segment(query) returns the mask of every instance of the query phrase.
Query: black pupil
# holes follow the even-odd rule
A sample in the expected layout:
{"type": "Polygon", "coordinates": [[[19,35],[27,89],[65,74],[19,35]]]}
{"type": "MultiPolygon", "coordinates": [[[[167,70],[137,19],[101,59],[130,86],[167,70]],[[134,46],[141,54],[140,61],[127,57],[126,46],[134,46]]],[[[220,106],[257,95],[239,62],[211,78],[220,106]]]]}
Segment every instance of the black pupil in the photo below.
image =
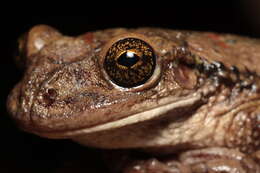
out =
{"type": "Polygon", "coordinates": [[[124,52],[121,56],[120,54],[120,56],[117,60],[117,63],[121,65],[129,68],[136,64],[140,59],[140,57],[135,54],[136,53],[129,51],[124,52]]]}

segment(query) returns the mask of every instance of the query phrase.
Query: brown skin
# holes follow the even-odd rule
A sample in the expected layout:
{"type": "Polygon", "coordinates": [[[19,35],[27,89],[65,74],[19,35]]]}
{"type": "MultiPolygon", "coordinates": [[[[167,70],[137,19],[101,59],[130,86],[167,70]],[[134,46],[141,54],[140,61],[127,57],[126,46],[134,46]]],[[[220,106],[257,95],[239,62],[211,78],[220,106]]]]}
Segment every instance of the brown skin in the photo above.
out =
{"type": "Polygon", "coordinates": [[[33,28],[20,41],[20,49],[21,55],[17,59],[26,68],[24,77],[16,86],[10,94],[7,105],[12,117],[23,130],[42,136],[50,138],[70,138],[84,145],[89,146],[112,149],[141,149],[158,157],[160,161],[153,159],[143,160],[133,157],[126,159],[119,159],[117,163],[124,161],[119,168],[120,172],[135,173],[152,172],[178,173],[207,172],[211,173],[228,172],[260,172],[260,76],[260,41],[232,35],[222,35],[211,33],[188,32],[151,28],[127,29],[111,29],[84,34],[76,38],[64,36],[51,27],[41,25],[33,28]],[[128,88],[121,87],[111,81],[104,68],[104,61],[108,50],[115,42],[129,37],[142,40],[152,47],[156,56],[156,65],[152,77],[139,86],[128,88]],[[167,154],[167,159],[162,156],[167,154]]]}

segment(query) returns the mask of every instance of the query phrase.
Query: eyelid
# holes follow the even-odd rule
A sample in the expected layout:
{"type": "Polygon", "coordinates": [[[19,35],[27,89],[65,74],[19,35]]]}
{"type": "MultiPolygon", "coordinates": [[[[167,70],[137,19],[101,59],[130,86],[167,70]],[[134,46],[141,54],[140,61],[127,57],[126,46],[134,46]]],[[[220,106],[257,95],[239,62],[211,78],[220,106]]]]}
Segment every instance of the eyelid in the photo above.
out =
{"type": "Polygon", "coordinates": [[[127,38],[134,38],[139,39],[144,41],[152,47],[154,47],[153,43],[145,36],[141,34],[135,33],[124,33],[126,34],[121,34],[109,40],[102,49],[101,53],[100,51],[100,56],[103,57],[104,57],[109,48],[115,43],[120,40],[127,38]]]}

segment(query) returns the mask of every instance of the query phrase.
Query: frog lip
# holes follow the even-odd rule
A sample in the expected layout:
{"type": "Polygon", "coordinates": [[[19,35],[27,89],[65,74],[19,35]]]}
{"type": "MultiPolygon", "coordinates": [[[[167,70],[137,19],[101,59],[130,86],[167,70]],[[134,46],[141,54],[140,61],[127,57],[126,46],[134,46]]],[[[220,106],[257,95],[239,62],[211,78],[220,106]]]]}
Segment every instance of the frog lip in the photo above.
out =
{"type": "Polygon", "coordinates": [[[56,131],[48,132],[37,132],[35,131],[34,133],[41,136],[49,138],[69,138],[75,136],[81,136],[81,135],[94,133],[108,130],[115,129],[133,124],[142,122],[156,118],[166,114],[170,112],[175,109],[193,105],[199,100],[201,99],[201,94],[197,94],[192,96],[187,98],[188,97],[179,100],[162,105],[158,107],[154,108],[138,113],[133,114],[128,116],[124,118],[102,124],[96,125],[97,126],[88,127],[80,129],[72,130],[60,131],[54,132],[56,131]]]}

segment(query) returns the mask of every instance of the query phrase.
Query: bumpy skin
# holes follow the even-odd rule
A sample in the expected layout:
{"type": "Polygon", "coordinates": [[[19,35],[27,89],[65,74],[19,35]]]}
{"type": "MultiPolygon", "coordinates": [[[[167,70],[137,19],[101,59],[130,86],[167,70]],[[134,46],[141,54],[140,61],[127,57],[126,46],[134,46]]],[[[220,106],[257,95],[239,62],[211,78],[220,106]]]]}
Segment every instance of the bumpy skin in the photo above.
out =
{"type": "Polygon", "coordinates": [[[135,173],[146,173],[161,172],[170,173],[181,172],[185,173],[196,172],[260,172],[260,77],[260,41],[243,37],[225,34],[206,33],[170,30],[154,28],[124,29],[120,28],[94,32],[90,32],[75,38],[64,36],[51,27],[41,25],[33,28],[20,40],[20,50],[21,54],[17,59],[25,68],[25,74],[22,80],[18,83],[9,96],[7,106],[13,118],[23,130],[42,136],[50,138],[70,138],[84,145],[103,148],[124,149],[132,148],[141,149],[158,156],[159,160],[153,159],[135,161],[139,158],[119,159],[118,163],[124,160],[120,167],[120,172],[135,173]],[[104,71],[103,61],[107,50],[118,40],[130,37],[138,38],[148,43],[155,51],[157,62],[156,69],[151,79],[139,87],[131,88],[122,88],[112,83],[104,71]],[[167,159],[162,155],[168,155],[167,159]]]}

